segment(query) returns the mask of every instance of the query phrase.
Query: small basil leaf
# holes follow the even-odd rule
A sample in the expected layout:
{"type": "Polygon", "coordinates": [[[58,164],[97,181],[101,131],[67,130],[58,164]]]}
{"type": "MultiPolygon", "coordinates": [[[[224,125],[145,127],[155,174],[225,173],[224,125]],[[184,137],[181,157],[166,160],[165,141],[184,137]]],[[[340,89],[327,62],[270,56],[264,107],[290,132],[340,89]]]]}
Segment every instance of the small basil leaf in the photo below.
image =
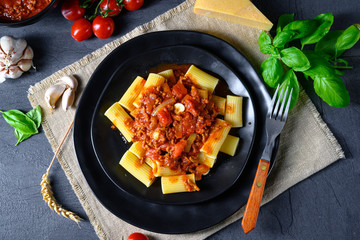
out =
{"type": "Polygon", "coordinates": [[[354,25],[353,25],[344,30],[343,32],[337,39],[335,46],[336,53],[336,57],[340,56],[344,51],[349,49],[355,45],[358,41],[360,38],[360,30],[354,25]]]}
{"type": "Polygon", "coordinates": [[[279,91],[279,95],[282,91],[286,92],[285,91],[288,86],[288,97],[291,89],[293,89],[290,106],[290,109],[294,107],[296,104],[298,100],[299,96],[299,84],[296,76],[293,70],[291,69],[285,73],[282,78],[282,83],[280,86],[279,91]]]}
{"type": "MultiPolygon", "coordinates": [[[[315,52],[324,56],[326,56],[327,59],[331,59],[335,58],[336,51],[335,49],[335,45],[339,36],[344,32],[341,30],[337,30],[335,31],[329,31],[315,46],[315,52]]],[[[343,53],[342,51],[341,55],[343,53]]]]}
{"type": "Polygon", "coordinates": [[[302,49],[305,45],[310,44],[316,43],[319,41],[329,32],[330,28],[332,25],[334,20],[334,16],[330,13],[325,13],[317,16],[313,19],[319,21],[321,24],[313,33],[301,39],[302,49]]]}
{"type": "Polygon", "coordinates": [[[17,142],[15,145],[16,146],[21,142],[27,139],[33,135],[34,134],[29,134],[23,133],[15,129],[14,133],[18,141],[17,142]]]}
{"type": "Polygon", "coordinates": [[[280,83],[281,77],[283,72],[283,68],[281,62],[281,61],[274,57],[271,57],[267,59],[262,63],[260,68],[262,76],[266,84],[271,87],[274,88],[280,83]]]}
{"type": "Polygon", "coordinates": [[[13,109],[15,110],[11,110],[4,112],[2,112],[4,118],[7,123],[19,131],[24,133],[31,134],[38,133],[37,127],[36,126],[33,120],[26,115],[20,111],[13,109]]]}
{"type": "Polygon", "coordinates": [[[284,30],[276,35],[274,39],[273,44],[276,47],[280,47],[280,48],[284,47],[287,43],[291,41],[296,34],[296,32],[291,30],[284,30]]]}
{"type": "Polygon", "coordinates": [[[261,52],[265,54],[270,54],[272,53],[274,48],[271,44],[271,40],[270,36],[263,31],[262,31],[259,37],[258,42],[260,49],[261,52]]]}
{"type": "Polygon", "coordinates": [[[27,116],[31,118],[34,122],[37,128],[39,128],[41,124],[42,120],[42,111],[39,105],[38,104],[35,108],[26,113],[27,116]]]}
{"type": "Polygon", "coordinates": [[[314,87],[315,91],[319,97],[320,97],[331,106],[336,107],[343,108],[350,104],[350,97],[344,83],[341,78],[335,75],[331,76],[321,77],[319,76],[315,77],[314,82],[314,87]]]}
{"type": "Polygon", "coordinates": [[[294,14],[284,14],[280,16],[278,22],[277,26],[276,31],[277,34],[282,31],[282,28],[291,22],[294,21],[294,14]]]}
{"type": "Polygon", "coordinates": [[[284,63],[289,67],[296,71],[304,71],[310,68],[310,62],[302,51],[295,47],[292,47],[284,49],[281,52],[281,58],[284,63]]]}
{"type": "Polygon", "coordinates": [[[297,39],[302,38],[313,33],[317,28],[319,24],[318,23],[316,20],[299,20],[291,22],[284,27],[283,30],[291,30],[296,31],[296,34],[293,39],[297,39]]]}

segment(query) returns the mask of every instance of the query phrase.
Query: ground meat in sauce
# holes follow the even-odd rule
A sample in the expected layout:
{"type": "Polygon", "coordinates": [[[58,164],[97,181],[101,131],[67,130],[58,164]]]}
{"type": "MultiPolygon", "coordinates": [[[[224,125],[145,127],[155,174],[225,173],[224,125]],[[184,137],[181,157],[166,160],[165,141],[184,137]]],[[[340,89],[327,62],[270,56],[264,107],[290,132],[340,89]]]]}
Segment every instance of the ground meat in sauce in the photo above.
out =
{"type": "Polygon", "coordinates": [[[37,14],[42,11],[45,7],[49,5],[52,0],[1,0],[0,3],[0,19],[1,21],[10,22],[14,22],[24,20],[29,18],[37,14]]]}
{"type": "Polygon", "coordinates": [[[166,83],[162,86],[146,88],[143,93],[140,106],[130,113],[135,117],[131,127],[135,134],[133,141],[141,141],[146,150],[146,154],[144,158],[147,157],[154,161],[158,161],[162,166],[166,166],[182,174],[189,173],[194,173],[196,180],[200,180],[202,175],[209,171],[209,167],[203,164],[197,163],[197,156],[208,135],[218,113],[215,104],[207,99],[202,99],[192,81],[184,76],[185,71],[175,71],[175,76],[176,82],[170,82],[166,83]],[[187,144],[187,140],[192,133],[196,133],[197,135],[191,147],[189,152],[183,151],[187,144]],[[185,111],[175,114],[174,107],[174,103],[182,103],[185,107],[185,111]],[[160,104],[170,102],[170,104],[165,105],[158,109],[157,108],[160,104]]]}

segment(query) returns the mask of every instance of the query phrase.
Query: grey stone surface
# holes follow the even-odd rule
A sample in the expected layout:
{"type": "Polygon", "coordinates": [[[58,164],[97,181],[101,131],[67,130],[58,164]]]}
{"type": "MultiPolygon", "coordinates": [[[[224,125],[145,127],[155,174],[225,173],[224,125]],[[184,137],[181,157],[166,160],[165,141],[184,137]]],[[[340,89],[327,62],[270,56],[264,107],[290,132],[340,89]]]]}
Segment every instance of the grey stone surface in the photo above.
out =
{"type": "MultiPolygon", "coordinates": [[[[347,159],[342,159],[293,187],[261,208],[256,228],[247,235],[242,232],[240,220],[208,238],[209,240],[226,239],[360,239],[360,205],[358,201],[360,197],[360,164],[360,152],[359,148],[360,138],[360,80],[360,44],[358,44],[345,55],[354,69],[347,70],[343,78],[351,97],[351,105],[344,109],[338,109],[330,107],[316,96],[311,87],[311,82],[302,81],[308,93],[326,122],[344,149],[347,159]]],[[[11,128],[4,120],[0,119],[0,239],[98,239],[89,221],[81,222],[81,227],[49,210],[42,199],[39,183],[53,155],[51,148],[43,132],[34,136],[15,147],[16,139],[11,128]]],[[[150,20],[182,2],[182,0],[148,0],[140,11],[132,12],[124,12],[116,20],[116,32],[110,39],[101,40],[94,37],[82,42],[75,42],[70,35],[71,22],[63,19],[59,7],[39,22],[31,26],[20,28],[0,28],[0,36],[11,35],[20,38],[25,38],[34,49],[37,71],[15,80],[8,80],[0,85],[0,110],[17,109],[28,111],[31,107],[27,99],[27,89],[32,85],[107,43],[125,34],[137,26],[150,20]]],[[[304,0],[300,1],[288,0],[278,0],[268,1],[254,0],[255,5],[273,22],[283,13],[295,13],[297,19],[311,18],[321,13],[332,12],[335,17],[334,29],[343,29],[359,20],[360,4],[358,0],[304,0]]],[[[76,212],[86,219],[86,215],[74,193],[59,164],[55,163],[51,172],[54,193],[59,201],[67,208],[76,212]]]]}

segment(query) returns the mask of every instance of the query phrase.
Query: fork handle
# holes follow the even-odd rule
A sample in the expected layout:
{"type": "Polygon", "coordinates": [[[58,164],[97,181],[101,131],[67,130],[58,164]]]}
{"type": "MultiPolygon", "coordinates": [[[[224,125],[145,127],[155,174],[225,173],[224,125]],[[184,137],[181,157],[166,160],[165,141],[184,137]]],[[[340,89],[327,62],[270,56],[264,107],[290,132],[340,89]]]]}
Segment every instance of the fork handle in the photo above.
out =
{"type": "Polygon", "coordinates": [[[266,160],[260,159],[254,180],[248,200],[245,210],[241,225],[243,229],[246,234],[255,228],[256,223],[259,211],[261,201],[266,182],[267,176],[269,170],[270,162],[266,160]]]}

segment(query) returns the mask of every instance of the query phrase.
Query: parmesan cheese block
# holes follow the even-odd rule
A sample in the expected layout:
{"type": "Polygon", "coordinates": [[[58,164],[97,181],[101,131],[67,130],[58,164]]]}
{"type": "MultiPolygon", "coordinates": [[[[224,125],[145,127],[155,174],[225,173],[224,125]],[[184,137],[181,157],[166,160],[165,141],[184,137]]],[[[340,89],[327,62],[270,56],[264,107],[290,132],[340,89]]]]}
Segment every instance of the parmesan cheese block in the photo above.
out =
{"type": "Polygon", "coordinates": [[[197,0],[194,7],[194,12],[197,14],[203,15],[216,18],[227,21],[244,25],[268,31],[272,28],[273,24],[255,7],[255,5],[248,0],[197,0]]]}

